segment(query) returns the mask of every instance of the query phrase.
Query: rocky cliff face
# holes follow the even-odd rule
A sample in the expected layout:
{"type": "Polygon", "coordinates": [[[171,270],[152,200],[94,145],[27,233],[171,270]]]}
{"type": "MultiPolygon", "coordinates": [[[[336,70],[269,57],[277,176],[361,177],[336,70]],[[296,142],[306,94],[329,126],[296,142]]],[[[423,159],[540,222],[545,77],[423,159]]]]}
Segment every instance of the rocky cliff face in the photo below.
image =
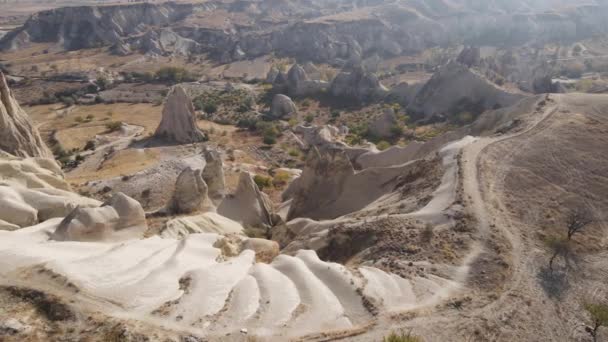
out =
{"type": "Polygon", "coordinates": [[[0,49],[6,50],[18,48],[32,42],[56,42],[62,45],[66,50],[74,50],[102,46],[112,45],[120,42],[122,38],[145,33],[149,28],[165,26],[176,22],[186,17],[199,7],[191,4],[182,4],[172,3],[154,4],[142,3],[130,5],[67,7],[40,12],[34,15],[21,27],[7,34],[0,42],[0,49]]]}
{"type": "Polygon", "coordinates": [[[519,45],[532,42],[564,42],[578,40],[608,32],[605,19],[608,15],[608,4],[600,2],[561,9],[564,2],[560,0],[538,1],[495,1],[480,3],[466,0],[452,1],[424,1],[387,3],[380,1],[364,1],[335,0],[331,1],[259,1],[228,3],[217,1],[193,4],[176,3],[75,7],[62,8],[38,13],[28,20],[25,25],[10,32],[0,40],[0,50],[19,48],[31,42],[55,42],[69,50],[99,46],[113,46],[114,53],[125,54],[136,51],[160,54],[190,54],[207,53],[223,63],[264,55],[271,52],[304,60],[340,65],[376,54],[386,57],[419,51],[436,45],[463,43],[474,45],[519,45]],[[194,13],[220,11],[226,17],[223,25],[215,26],[200,20],[194,13]],[[238,16],[252,19],[247,24],[237,20],[238,16]]]}
{"type": "Polygon", "coordinates": [[[40,157],[53,159],[53,155],[42,140],[38,131],[20,106],[17,102],[8,86],[4,75],[0,71],[0,150],[4,151],[13,155],[23,157],[40,157]]]}

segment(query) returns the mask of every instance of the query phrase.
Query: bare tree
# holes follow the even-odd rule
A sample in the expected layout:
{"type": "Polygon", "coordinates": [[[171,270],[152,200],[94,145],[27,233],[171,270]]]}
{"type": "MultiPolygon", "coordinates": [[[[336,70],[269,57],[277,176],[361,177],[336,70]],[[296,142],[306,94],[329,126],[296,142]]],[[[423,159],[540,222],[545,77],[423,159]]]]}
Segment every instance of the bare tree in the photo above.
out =
{"type": "Polygon", "coordinates": [[[570,244],[568,239],[563,237],[548,237],[545,241],[546,244],[552,252],[552,255],[549,261],[549,268],[552,273],[553,271],[553,267],[555,259],[560,256],[567,260],[570,254],[571,250],[570,244]]]}
{"type": "Polygon", "coordinates": [[[593,216],[588,209],[584,208],[579,208],[570,212],[567,218],[567,237],[570,241],[574,235],[582,231],[586,227],[594,222],[593,216]]]}

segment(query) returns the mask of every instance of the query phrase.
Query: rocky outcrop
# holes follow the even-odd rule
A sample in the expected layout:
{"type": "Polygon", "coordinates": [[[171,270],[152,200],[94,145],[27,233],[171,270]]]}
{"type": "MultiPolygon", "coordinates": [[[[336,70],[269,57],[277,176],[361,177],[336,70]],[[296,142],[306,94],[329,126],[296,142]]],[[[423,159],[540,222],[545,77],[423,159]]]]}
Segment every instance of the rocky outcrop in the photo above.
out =
{"type": "Polygon", "coordinates": [[[182,86],[178,85],[172,88],[167,97],[163,109],[162,120],[155,133],[154,137],[169,143],[184,144],[202,142],[207,140],[206,136],[198,127],[195,120],[195,110],[192,102],[182,86]]]}
{"type": "Polygon", "coordinates": [[[337,144],[343,146],[343,144],[337,142],[340,134],[340,130],[334,126],[330,125],[316,126],[309,126],[299,125],[294,128],[294,132],[301,136],[304,143],[304,148],[307,149],[313,146],[320,148],[327,148],[333,146],[337,144]]]}
{"type": "Polygon", "coordinates": [[[271,106],[270,115],[275,119],[288,119],[293,116],[297,114],[297,108],[295,104],[291,99],[292,98],[282,94],[278,94],[274,96],[271,106]]]}
{"type": "Polygon", "coordinates": [[[69,186],[65,181],[61,170],[54,160],[38,158],[19,158],[0,151],[0,222],[0,229],[16,229],[31,226],[53,218],[64,217],[78,207],[100,206],[100,202],[82,197],[69,191],[69,186]]]}
{"type": "Polygon", "coordinates": [[[240,223],[246,227],[260,227],[272,226],[272,214],[270,201],[265,194],[261,192],[254,180],[252,175],[248,172],[242,172],[239,178],[239,182],[235,193],[227,196],[218,208],[217,213],[240,223]]]}
{"type": "Polygon", "coordinates": [[[473,47],[467,46],[462,50],[457,59],[457,62],[466,66],[470,68],[479,65],[481,61],[481,51],[479,47],[473,47]]]}
{"type": "Polygon", "coordinates": [[[362,66],[358,66],[349,71],[342,71],[332,81],[330,90],[332,95],[360,102],[367,102],[377,100],[383,98],[388,94],[388,90],[381,84],[377,76],[372,73],[366,71],[362,66]]]}
{"type": "MultiPolygon", "coordinates": [[[[287,93],[289,96],[296,97],[303,97],[317,94],[325,90],[329,87],[329,83],[322,81],[319,79],[311,79],[304,67],[298,64],[294,64],[290,69],[287,74],[285,74],[278,72],[273,79],[273,87],[275,91],[287,93]]],[[[308,68],[320,78],[320,74],[316,68],[312,63],[308,63],[308,68]]]]}
{"type": "Polygon", "coordinates": [[[169,214],[188,214],[201,211],[209,211],[213,209],[213,206],[208,198],[208,187],[203,177],[203,169],[193,169],[189,167],[181,172],[177,179],[174,192],[172,197],[165,209],[165,212],[169,214]]]}
{"type": "Polygon", "coordinates": [[[185,238],[191,234],[212,233],[223,235],[232,234],[244,235],[242,225],[225,217],[213,212],[208,212],[196,216],[178,217],[167,222],[164,229],[162,230],[161,235],[164,238],[185,238]]]}
{"type": "Polygon", "coordinates": [[[292,198],[287,217],[288,221],[298,218],[309,218],[315,220],[330,220],[360,210],[374,202],[384,195],[393,191],[399,180],[398,179],[411,166],[405,165],[386,167],[374,167],[356,172],[346,152],[341,148],[320,150],[314,147],[310,152],[304,169],[300,178],[296,179],[288,189],[290,195],[283,198],[292,198]]]}
{"type": "Polygon", "coordinates": [[[420,89],[408,107],[408,112],[419,118],[423,118],[427,120],[446,120],[463,112],[467,112],[474,116],[478,115],[488,109],[510,106],[523,98],[523,95],[509,92],[497,86],[466,66],[455,61],[450,61],[434,74],[432,78],[420,89]]]}
{"type": "Polygon", "coordinates": [[[395,112],[393,108],[385,108],[381,114],[372,119],[369,125],[369,132],[375,137],[384,139],[385,138],[389,138],[394,135],[394,129],[398,124],[397,118],[395,112]]]}
{"type": "Polygon", "coordinates": [[[90,6],[78,6],[59,8],[40,12],[35,14],[21,27],[8,33],[0,42],[0,49],[4,50],[17,48],[36,42],[55,42],[60,44],[67,50],[73,50],[103,46],[107,46],[120,43],[123,38],[144,34],[148,27],[169,25],[183,19],[192,13],[194,9],[203,10],[211,7],[207,5],[201,5],[170,3],[156,4],[142,3],[130,5],[90,6]]]}
{"type": "Polygon", "coordinates": [[[147,229],[147,225],[144,211],[139,202],[121,193],[118,193],[100,207],[94,208],[77,208],[64,218],[55,231],[52,237],[56,240],[61,241],[74,241],[97,242],[119,241],[142,238],[144,233],[147,229]]]}
{"type": "Polygon", "coordinates": [[[204,153],[206,164],[202,174],[203,179],[207,185],[208,189],[208,196],[213,205],[218,206],[224,198],[226,193],[225,183],[225,179],[221,154],[215,150],[206,150],[204,153]]]}
{"type": "Polygon", "coordinates": [[[38,131],[25,112],[19,105],[9,88],[4,74],[0,71],[0,150],[4,151],[13,155],[21,157],[34,157],[53,158],[53,155],[42,140],[38,131]]]}

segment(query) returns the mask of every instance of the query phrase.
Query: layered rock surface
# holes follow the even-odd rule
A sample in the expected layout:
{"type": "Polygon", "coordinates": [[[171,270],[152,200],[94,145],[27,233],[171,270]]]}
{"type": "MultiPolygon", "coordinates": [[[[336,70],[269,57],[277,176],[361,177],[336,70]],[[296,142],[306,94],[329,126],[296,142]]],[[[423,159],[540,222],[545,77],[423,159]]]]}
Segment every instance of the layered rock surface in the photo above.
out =
{"type": "Polygon", "coordinates": [[[25,112],[19,105],[9,88],[4,74],[0,71],[0,150],[21,157],[32,157],[53,158],[53,155],[43,141],[38,131],[25,112]]]}

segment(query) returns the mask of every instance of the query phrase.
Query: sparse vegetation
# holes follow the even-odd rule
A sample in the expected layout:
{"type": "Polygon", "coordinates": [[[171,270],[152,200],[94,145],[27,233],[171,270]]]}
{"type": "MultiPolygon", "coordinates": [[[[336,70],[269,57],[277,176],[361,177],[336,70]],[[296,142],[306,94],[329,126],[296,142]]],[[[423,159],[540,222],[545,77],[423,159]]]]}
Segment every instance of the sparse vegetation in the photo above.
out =
{"type": "Polygon", "coordinates": [[[383,338],[383,342],[423,342],[423,340],[419,337],[414,335],[410,332],[404,332],[402,331],[398,333],[397,332],[393,332],[387,336],[383,338]]]}
{"type": "Polygon", "coordinates": [[[111,121],[113,122],[106,123],[105,128],[106,126],[107,131],[111,133],[112,132],[114,132],[119,131],[123,124],[119,121],[111,121]]]}
{"type": "Polygon", "coordinates": [[[269,177],[261,175],[255,175],[254,177],[254,181],[256,184],[260,189],[261,190],[272,187],[273,183],[273,181],[271,177],[269,177]]]}
{"type": "Polygon", "coordinates": [[[592,337],[594,342],[598,342],[598,332],[601,327],[608,327],[608,305],[604,304],[593,303],[585,304],[585,308],[591,317],[592,325],[586,328],[586,330],[592,337]]]}

